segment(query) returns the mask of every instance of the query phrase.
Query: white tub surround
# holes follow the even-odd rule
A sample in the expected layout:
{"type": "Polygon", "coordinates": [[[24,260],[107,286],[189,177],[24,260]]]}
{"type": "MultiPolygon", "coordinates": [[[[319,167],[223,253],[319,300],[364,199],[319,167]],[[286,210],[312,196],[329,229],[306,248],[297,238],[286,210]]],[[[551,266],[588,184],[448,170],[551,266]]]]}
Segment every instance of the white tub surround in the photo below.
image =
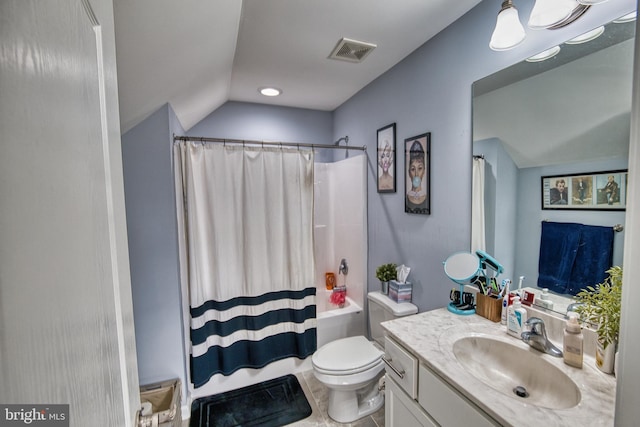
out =
{"type": "Polygon", "coordinates": [[[356,303],[356,301],[347,295],[344,307],[340,308],[330,303],[329,298],[331,291],[320,290],[316,295],[317,309],[317,349],[330,342],[342,338],[356,336],[365,334],[365,314],[361,306],[356,303]]]}
{"type": "MultiPolygon", "coordinates": [[[[488,425],[521,426],[565,426],[569,425],[610,426],[614,424],[614,412],[616,385],[615,378],[597,370],[593,358],[585,355],[583,369],[577,369],[563,363],[563,359],[540,353],[533,349],[523,342],[506,334],[505,326],[485,319],[479,316],[461,316],[452,314],[444,308],[382,323],[389,336],[417,358],[421,370],[430,371],[452,388],[461,399],[468,402],[481,414],[487,416],[488,425]],[[559,369],[571,378],[579,388],[581,399],[577,406],[567,409],[548,409],[532,405],[514,395],[509,397],[477,379],[460,364],[453,352],[453,345],[460,337],[484,335],[536,353],[547,362],[559,369]]],[[[411,410],[425,412],[414,400],[411,410]]],[[[446,411],[457,411],[455,406],[446,411]]],[[[425,403],[419,395],[418,402],[425,403]]]]}

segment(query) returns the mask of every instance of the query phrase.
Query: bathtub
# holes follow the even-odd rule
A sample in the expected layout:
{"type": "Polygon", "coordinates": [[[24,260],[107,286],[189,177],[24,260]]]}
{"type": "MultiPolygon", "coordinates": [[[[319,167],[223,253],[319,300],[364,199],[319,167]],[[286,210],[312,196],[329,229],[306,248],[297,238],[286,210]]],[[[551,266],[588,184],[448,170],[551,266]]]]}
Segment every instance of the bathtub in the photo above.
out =
{"type": "Polygon", "coordinates": [[[362,335],[366,335],[365,323],[366,319],[362,307],[347,295],[344,307],[340,308],[330,303],[329,298],[332,291],[319,290],[316,296],[317,318],[317,344],[319,348],[325,344],[340,338],[362,335]]]}

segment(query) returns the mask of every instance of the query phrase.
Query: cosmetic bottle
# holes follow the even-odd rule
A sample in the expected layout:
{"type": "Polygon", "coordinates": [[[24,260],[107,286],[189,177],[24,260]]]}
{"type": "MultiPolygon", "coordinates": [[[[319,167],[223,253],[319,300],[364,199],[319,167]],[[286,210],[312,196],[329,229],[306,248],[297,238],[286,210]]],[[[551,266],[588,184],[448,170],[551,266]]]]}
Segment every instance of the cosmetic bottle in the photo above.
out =
{"type": "Polygon", "coordinates": [[[520,301],[520,297],[516,296],[515,295],[512,306],[508,306],[507,323],[507,333],[519,339],[521,338],[521,334],[523,330],[524,325],[527,319],[527,311],[522,306],[520,301]]]}
{"type": "Polygon", "coordinates": [[[549,299],[549,297],[548,288],[543,288],[542,293],[538,299],[536,304],[544,308],[549,310],[553,309],[553,301],[549,299]]]}
{"type": "Polygon", "coordinates": [[[564,362],[569,365],[578,368],[582,368],[583,360],[583,336],[581,327],[578,321],[579,314],[575,312],[569,312],[565,327],[563,346],[563,354],[564,362]]]}

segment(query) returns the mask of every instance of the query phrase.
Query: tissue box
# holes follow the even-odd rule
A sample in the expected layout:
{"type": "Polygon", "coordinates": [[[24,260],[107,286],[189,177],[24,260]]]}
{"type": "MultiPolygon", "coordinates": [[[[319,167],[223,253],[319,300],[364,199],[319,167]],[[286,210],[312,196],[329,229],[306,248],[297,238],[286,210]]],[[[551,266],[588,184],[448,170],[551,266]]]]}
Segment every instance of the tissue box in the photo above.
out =
{"type": "Polygon", "coordinates": [[[400,283],[395,280],[391,280],[389,283],[389,298],[396,302],[400,303],[405,302],[412,302],[412,286],[411,282],[400,283]]]}

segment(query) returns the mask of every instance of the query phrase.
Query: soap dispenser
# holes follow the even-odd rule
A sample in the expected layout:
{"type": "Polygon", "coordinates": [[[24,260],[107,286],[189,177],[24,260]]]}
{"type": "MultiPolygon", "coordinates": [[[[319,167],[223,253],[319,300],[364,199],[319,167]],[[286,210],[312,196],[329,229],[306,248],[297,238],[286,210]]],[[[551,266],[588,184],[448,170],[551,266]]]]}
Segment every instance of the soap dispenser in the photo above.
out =
{"type": "Polygon", "coordinates": [[[527,313],[526,309],[522,307],[519,296],[515,296],[513,300],[513,304],[510,306],[508,306],[507,321],[507,333],[517,338],[521,338],[521,335],[523,331],[524,325],[527,319],[527,313]]]}
{"type": "Polygon", "coordinates": [[[548,288],[543,288],[542,293],[539,298],[538,301],[538,305],[546,309],[551,310],[553,309],[553,302],[549,297],[549,295],[548,288]]]}
{"type": "Polygon", "coordinates": [[[569,365],[578,368],[582,368],[583,360],[583,336],[581,327],[578,321],[579,314],[575,312],[569,312],[565,327],[563,346],[563,354],[564,362],[569,365]]]}

